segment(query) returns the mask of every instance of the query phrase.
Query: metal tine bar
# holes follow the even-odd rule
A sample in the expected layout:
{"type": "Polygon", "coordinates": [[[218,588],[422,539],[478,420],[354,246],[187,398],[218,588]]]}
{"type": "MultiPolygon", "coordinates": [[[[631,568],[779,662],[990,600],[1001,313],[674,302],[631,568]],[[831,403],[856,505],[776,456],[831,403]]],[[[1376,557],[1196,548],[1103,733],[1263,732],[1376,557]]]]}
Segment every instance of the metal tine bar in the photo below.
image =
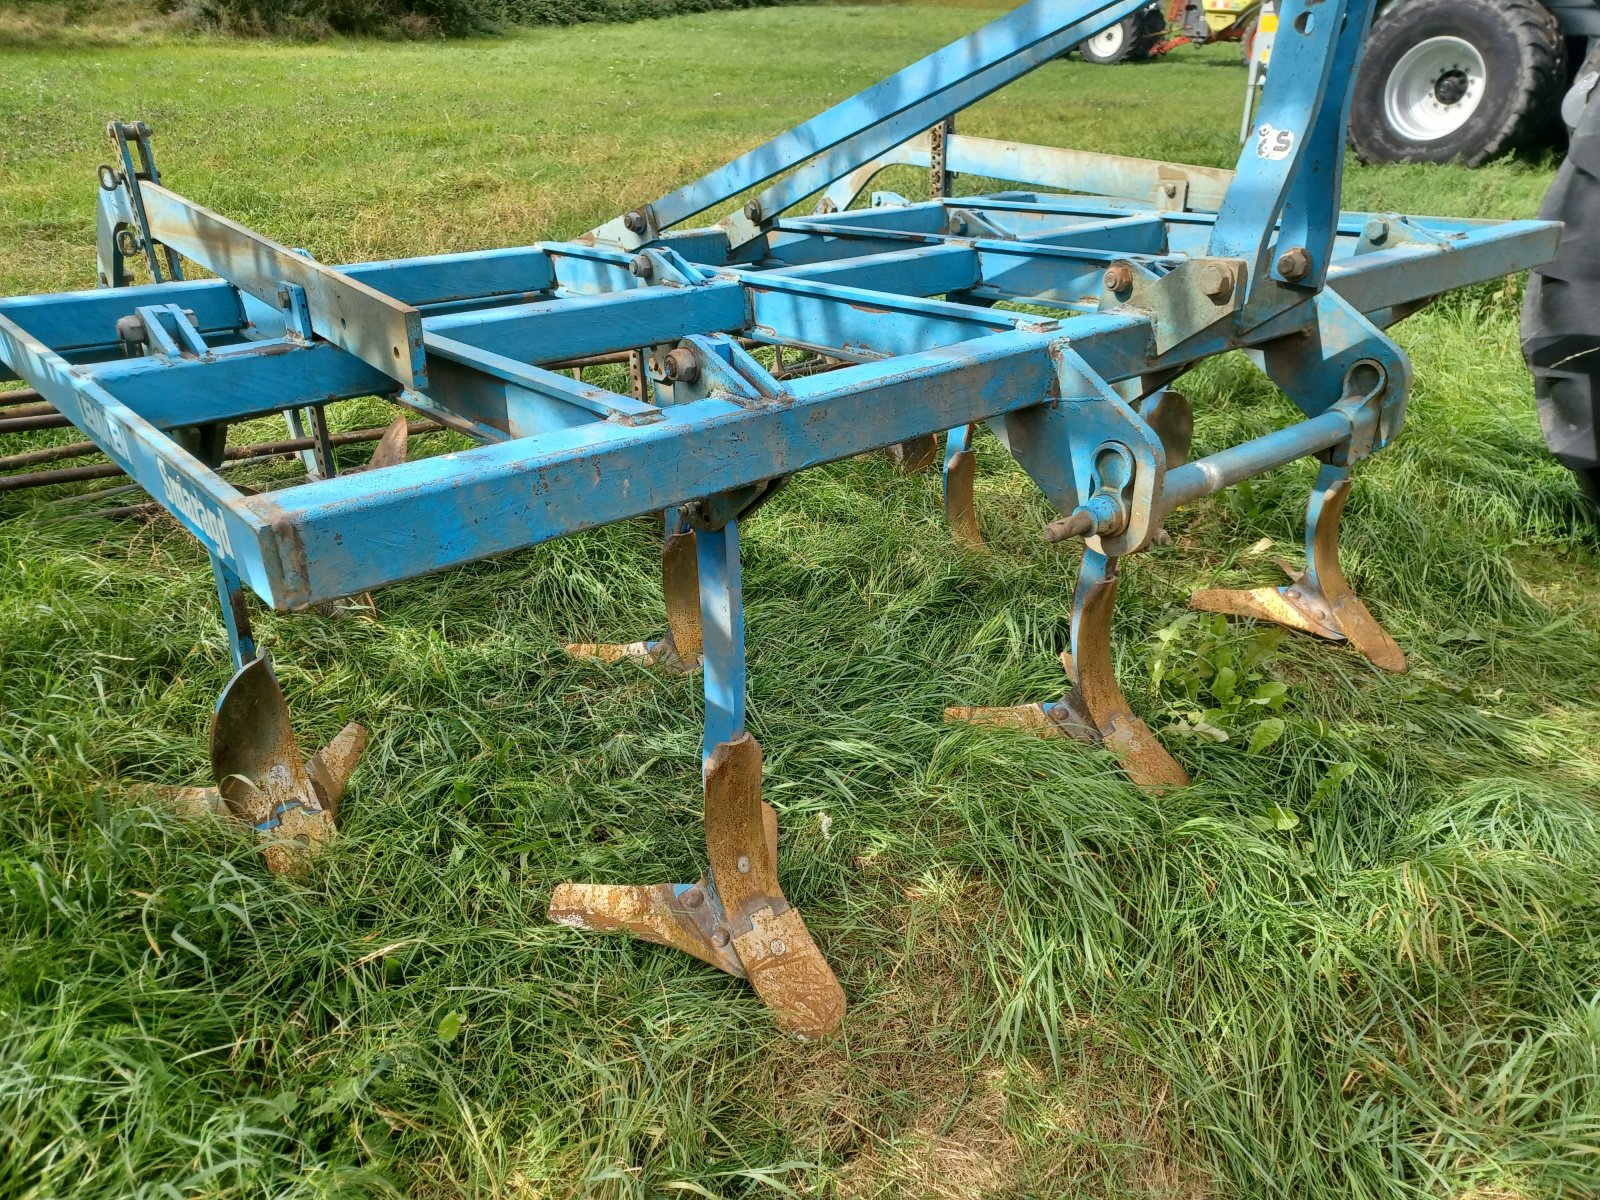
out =
{"type": "Polygon", "coordinates": [[[894,312],[967,323],[973,327],[968,336],[977,336],[984,332],[999,332],[1006,329],[1037,330],[1055,328],[1058,324],[1055,319],[921,297],[915,297],[807,279],[791,274],[774,277],[769,273],[728,268],[745,280],[754,301],[759,307],[761,293],[773,293],[832,301],[849,305],[870,305],[876,313],[894,312]]]}
{"type": "MultiPolygon", "coordinates": [[[[965,239],[975,250],[994,253],[1035,254],[1042,258],[1104,263],[1120,260],[1143,261],[1161,261],[1171,257],[1164,251],[1140,251],[1116,248],[1099,249],[1080,245],[1052,245],[1045,237],[1066,241],[1079,232],[1074,227],[1068,226],[1018,236],[1012,240],[989,238],[965,239]]],[[[870,229],[808,221],[803,223],[780,222],[778,227],[783,230],[847,239],[902,241],[922,245],[949,245],[948,235],[870,229]]],[[[1147,217],[1128,218],[1126,229],[1150,229],[1152,223],[1147,217]]],[[[1116,230],[1119,223],[1107,222],[1097,228],[1116,230]]],[[[756,278],[766,277],[766,271],[756,278]]]]}
{"type": "MultiPolygon", "coordinates": [[[[603,240],[630,246],[859,136],[885,125],[908,110],[914,110],[913,126],[887,135],[887,145],[877,148],[853,147],[851,153],[831,153],[822,163],[823,178],[812,192],[883,150],[955,113],[1093,33],[1140,9],[1140,0],[1033,0],[1021,7],[846,100],[639,211],[634,230],[623,217],[593,232],[603,240]]],[[[777,207],[768,207],[772,216],[807,192],[777,207]]]]}
{"type": "Polygon", "coordinates": [[[562,403],[568,404],[606,419],[624,418],[631,424],[660,420],[660,410],[653,405],[566,377],[553,370],[522,363],[508,357],[478,348],[439,334],[427,333],[425,344],[429,352],[562,403]]]}
{"type": "MultiPolygon", "coordinates": [[[[304,554],[286,563],[271,601],[292,607],[327,599],[694,500],[948,428],[1052,401],[1062,389],[1049,335],[1012,331],[886,362],[852,366],[789,383],[796,397],[790,404],[749,407],[724,399],[702,399],[664,409],[661,422],[630,428],[607,422],[469,449],[444,459],[420,459],[392,469],[380,490],[360,476],[311,484],[243,502],[254,514],[297,527],[304,554]],[[393,505],[403,498],[413,526],[403,555],[367,556],[359,548],[395,519],[393,505]],[[628,480],[627,488],[597,486],[607,480],[628,480]],[[536,494],[525,486],[531,478],[541,481],[536,494]],[[461,513],[475,514],[464,530],[461,513]]],[[[1133,342],[1149,338],[1145,321],[1107,317],[1107,328],[1125,329],[1133,342]]]]}
{"type": "MultiPolygon", "coordinates": [[[[945,140],[944,157],[946,171],[1039,186],[1058,187],[1089,195],[1155,199],[1169,183],[1185,191],[1189,208],[1216,210],[1233,178],[1233,171],[1047,146],[1028,145],[952,132],[945,140]]],[[[886,167],[891,165],[930,166],[932,154],[927,133],[904,143],[876,161],[886,167]]],[[[831,187],[827,194],[842,211],[849,203],[831,187]]]]}

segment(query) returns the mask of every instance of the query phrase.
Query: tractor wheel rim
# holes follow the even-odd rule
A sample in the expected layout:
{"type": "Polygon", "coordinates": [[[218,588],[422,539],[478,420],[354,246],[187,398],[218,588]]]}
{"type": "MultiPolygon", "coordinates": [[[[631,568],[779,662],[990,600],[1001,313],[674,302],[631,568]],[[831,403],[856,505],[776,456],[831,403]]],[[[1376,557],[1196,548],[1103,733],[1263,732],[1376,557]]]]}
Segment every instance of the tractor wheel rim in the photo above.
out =
{"type": "Polygon", "coordinates": [[[1391,71],[1384,87],[1385,114],[1390,126],[1410,141],[1433,142],[1456,132],[1470,120],[1486,96],[1487,69],[1481,52],[1469,42],[1456,36],[1439,36],[1425,40],[1406,52],[1391,71]]]}
{"type": "Polygon", "coordinates": [[[1112,57],[1121,50],[1125,35],[1120,22],[1089,38],[1089,45],[1099,54],[1104,57],[1112,57]]]}

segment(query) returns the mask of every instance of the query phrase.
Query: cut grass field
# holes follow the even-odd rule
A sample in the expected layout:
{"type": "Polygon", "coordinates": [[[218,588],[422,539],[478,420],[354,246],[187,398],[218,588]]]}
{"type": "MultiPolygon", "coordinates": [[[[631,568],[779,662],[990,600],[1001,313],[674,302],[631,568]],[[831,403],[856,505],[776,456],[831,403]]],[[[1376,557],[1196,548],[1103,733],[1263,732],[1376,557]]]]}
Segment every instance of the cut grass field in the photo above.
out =
{"type": "MultiPolygon", "coordinates": [[[[0,1197],[609,1196],[1555,1197],[1600,1191],[1600,563],[1572,481],[1543,454],[1516,341],[1517,282],[1452,296],[1398,328],[1417,370],[1407,431],[1360,471],[1345,528],[1348,573],[1412,658],[1410,675],[1381,677],[1345,648],[1185,616],[1192,588],[1272,581],[1274,553],[1296,557],[1309,465],[1292,466],[1177,514],[1174,544],[1129,563],[1115,633],[1124,687],[1158,731],[1204,714],[1229,740],[1164,735],[1198,782],[1157,798],[1088,748],[943,725],[941,707],[1057,697],[1076,555],[1039,541],[1047,507],[991,440],[980,442],[979,505],[996,552],[974,556],[951,545],[931,476],[900,478],[878,457],[804,474],[745,528],[753,727],[768,752],[767,795],[782,815],[784,875],[852,1005],[839,1036],[814,1047],[783,1039],[745,986],[667,950],[547,925],[543,907],[557,881],[691,879],[699,870],[697,682],[566,659],[563,640],[645,637],[664,624],[650,527],[634,522],[378,593],[379,618],[261,617],[305,742],[317,745],[352,716],[373,730],[334,848],[301,880],[269,877],[245,833],[173,814],[129,785],[204,781],[206,720],[229,666],[204,555],[174,524],[72,521],[59,493],[0,499],[0,1197]]],[[[42,44],[0,52],[0,295],[93,284],[93,173],[109,116],[149,119],[169,185],[330,262],[567,237],[664,191],[979,23],[982,10],[898,7],[764,10],[443,45],[42,44]]],[[[965,132],[1229,166],[1244,78],[1225,46],[1136,69],[1053,64],[973,112],[965,132]]],[[[1547,162],[1479,169],[1351,167],[1347,206],[1473,216],[1530,216],[1549,178],[1547,162]]],[[[1285,420],[1288,405],[1242,360],[1219,360],[1186,379],[1205,449],[1285,420]]],[[[358,403],[337,413],[344,428],[375,416],[358,403]]]]}

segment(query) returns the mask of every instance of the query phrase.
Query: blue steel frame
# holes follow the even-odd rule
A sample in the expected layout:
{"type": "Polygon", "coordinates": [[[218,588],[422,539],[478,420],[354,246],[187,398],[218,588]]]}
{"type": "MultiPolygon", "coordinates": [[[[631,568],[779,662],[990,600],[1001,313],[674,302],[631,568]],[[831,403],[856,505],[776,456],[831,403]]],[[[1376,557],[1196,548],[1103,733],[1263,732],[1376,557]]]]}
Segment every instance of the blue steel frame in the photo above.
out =
{"type": "Polygon", "coordinates": [[[242,589],[281,609],[297,609],[626,518],[683,507],[697,529],[706,640],[706,755],[743,734],[743,638],[736,521],[793,471],[985,422],[1086,542],[1103,583],[1120,557],[1147,546],[1172,508],[1309,453],[1344,468],[1392,440],[1403,421],[1410,365],[1382,330],[1448,289],[1522,270],[1551,257],[1560,227],[1535,221],[1487,222],[1338,211],[1350,90],[1373,4],[1359,0],[1287,0],[1254,138],[1231,173],[949,136],[944,169],[1049,188],[848,208],[882,166],[930,162],[926,131],[1146,1],[1035,0],[697,181],[573,241],[331,268],[175,195],[121,152],[132,183],[100,191],[101,279],[124,282],[123,249],[163,247],[220,277],[0,300],[0,366],[32,385],[172,513],[211,553],[237,665],[253,657],[242,589]],[[475,438],[469,450],[246,496],[193,453],[185,431],[361,396],[385,396],[475,438]],[[1304,421],[1193,463],[1174,464],[1138,404],[1206,356],[1248,350],[1304,413],[1304,421]],[[627,350],[650,356],[656,404],[573,380],[547,364],[627,350]],[[748,351],[751,343],[816,352],[845,364],[822,374],[779,378],[748,351]],[[148,354],[123,358],[117,322],[138,315],[150,333],[148,354]],[[730,204],[720,224],[676,231],[688,216],[730,204]]]}

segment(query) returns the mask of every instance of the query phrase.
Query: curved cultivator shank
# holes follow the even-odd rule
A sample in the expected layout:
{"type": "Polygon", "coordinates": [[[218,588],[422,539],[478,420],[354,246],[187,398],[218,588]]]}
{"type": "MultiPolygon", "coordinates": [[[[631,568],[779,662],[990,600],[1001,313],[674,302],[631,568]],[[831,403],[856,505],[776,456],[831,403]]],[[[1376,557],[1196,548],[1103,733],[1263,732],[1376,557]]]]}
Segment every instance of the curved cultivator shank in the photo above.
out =
{"type": "Polygon", "coordinates": [[[246,662],[232,678],[219,699],[211,723],[211,761],[216,787],[175,789],[174,796],[188,807],[235,818],[253,828],[263,840],[262,853],[270,870],[280,873],[294,872],[332,836],[340,802],[366,745],[366,730],[352,721],[326,746],[308,758],[303,757],[291,725],[287,705],[269,661],[264,654],[246,662]]]}
{"type": "Polygon", "coordinates": [[[564,883],[551,898],[552,920],[669,945],[748,982],[786,1030],[821,1038],[843,1018],[844,993],[777,876],[777,816],[761,800],[762,751],[746,728],[741,528],[794,472],[881,450],[908,472],[932,464],[944,433],[945,512],[957,540],[981,548],[972,442],[982,425],[1027,473],[1056,513],[1043,541],[1082,544],[1065,697],[1011,708],[952,708],[950,716],[1082,739],[1105,748],[1139,784],[1181,788],[1189,777],[1138,715],[1112,673],[1111,618],[1128,559],[1160,540],[1173,510],[1301,457],[1323,464],[1309,507],[1306,567],[1286,587],[1198,594],[1194,604],[1349,641],[1382,668],[1403,669],[1404,656],[1353,592],[1340,568],[1337,535],[1354,468],[1401,433],[1411,367],[1383,330],[1450,288],[1524,269],[1554,253],[1558,227],[1338,212],[1346,116],[1372,4],[1346,0],[1286,0],[1270,76],[1235,173],[962,136],[953,115],[1146,5],[1147,0],[1035,0],[699,179],[569,242],[338,267],[284,247],[168,190],[156,174],[146,126],[113,124],[117,164],[103,169],[98,202],[102,291],[0,300],[0,365],[32,386],[51,421],[68,420],[180,521],[210,553],[237,674],[215,716],[213,801],[268,836],[271,866],[287,868],[324,839],[363,738],[354,726],[309,760],[299,753],[280,689],[250,632],[247,591],[280,609],[302,610],[405,579],[638,516],[661,521],[666,628],[657,642],[571,647],[601,665],[627,658],[701,674],[706,871],[695,883],[564,883]],[[1247,442],[1192,455],[1193,413],[1171,384],[1197,362],[1246,350],[1301,411],[1299,419],[1247,442]],[[478,443],[442,456],[408,458],[401,419],[367,470],[337,474],[324,409],[342,399],[377,396],[478,443]],[[311,433],[307,480],[258,494],[227,482],[229,426],[275,413],[311,433]],[[885,166],[926,167],[929,198],[857,197],[885,166]],[[631,363],[629,391],[597,386],[586,368],[631,363]],[[1013,181],[1016,189],[951,198],[964,176],[1013,181]],[[688,218],[714,208],[716,223],[685,229],[688,218]],[[139,261],[154,282],[127,287],[139,261]]]}

